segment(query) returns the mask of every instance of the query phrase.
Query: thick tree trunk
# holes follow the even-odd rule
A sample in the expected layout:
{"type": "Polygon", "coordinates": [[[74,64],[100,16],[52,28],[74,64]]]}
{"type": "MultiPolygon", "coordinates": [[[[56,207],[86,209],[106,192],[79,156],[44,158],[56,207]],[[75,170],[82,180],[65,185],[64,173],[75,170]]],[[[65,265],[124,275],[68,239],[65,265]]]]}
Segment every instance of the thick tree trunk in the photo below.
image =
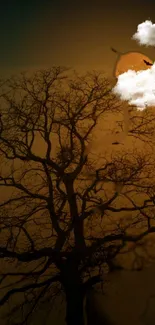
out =
{"type": "Polygon", "coordinates": [[[66,296],[66,324],[69,325],[84,325],[84,311],[83,300],[84,302],[83,287],[82,283],[78,270],[77,265],[71,263],[67,263],[65,267],[61,276],[62,276],[62,282],[66,296]]]}
{"type": "Polygon", "coordinates": [[[80,288],[75,288],[75,286],[73,287],[71,287],[66,290],[66,324],[69,325],[84,325],[84,315],[83,300],[83,296],[80,288]]]}

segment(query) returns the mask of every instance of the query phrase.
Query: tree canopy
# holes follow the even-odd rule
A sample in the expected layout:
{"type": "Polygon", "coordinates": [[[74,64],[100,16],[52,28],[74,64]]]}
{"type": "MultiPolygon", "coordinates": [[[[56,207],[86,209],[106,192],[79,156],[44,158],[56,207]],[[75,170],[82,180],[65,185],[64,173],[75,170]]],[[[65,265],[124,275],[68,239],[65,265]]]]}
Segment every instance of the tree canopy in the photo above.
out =
{"type": "MultiPolygon", "coordinates": [[[[83,300],[87,291],[91,286],[104,281],[104,274],[115,269],[115,258],[124,252],[134,251],[135,247],[142,244],[147,235],[155,232],[154,217],[154,203],[155,197],[154,176],[155,172],[154,155],[154,110],[148,109],[143,112],[137,112],[134,107],[124,108],[125,104],[120,102],[112,92],[110,82],[101,74],[96,72],[88,73],[82,76],[77,74],[69,75],[69,69],[61,67],[55,67],[51,69],[38,71],[30,76],[24,73],[17,77],[13,77],[7,80],[1,80],[0,95],[0,252],[1,263],[0,282],[1,290],[0,305],[2,306],[16,296],[20,298],[11,309],[9,320],[17,311],[21,310],[21,319],[14,320],[15,324],[25,324],[33,315],[33,311],[47,300],[51,301],[58,294],[63,291],[66,297],[66,324],[84,325],[83,314],[83,300]],[[115,116],[116,123],[113,130],[109,122],[108,127],[111,132],[127,132],[126,136],[134,141],[131,147],[120,146],[118,142],[113,142],[113,150],[106,154],[105,143],[101,137],[100,142],[103,149],[101,154],[93,154],[93,141],[99,122],[104,124],[104,120],[112,121],[115,116]]],[[[142,268],[144,259],[148,256],[148,252],[142,256],[135,252],[135,267],[142,268]]]]}

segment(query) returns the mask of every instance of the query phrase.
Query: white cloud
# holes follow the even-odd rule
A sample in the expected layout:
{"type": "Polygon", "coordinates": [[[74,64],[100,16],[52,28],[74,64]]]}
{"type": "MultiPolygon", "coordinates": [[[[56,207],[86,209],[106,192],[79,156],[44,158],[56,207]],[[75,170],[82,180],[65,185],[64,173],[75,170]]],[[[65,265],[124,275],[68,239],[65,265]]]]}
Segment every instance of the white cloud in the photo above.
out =
{"type": "Polygon", "coordinates": [[[151,106],[155,106],[155,64],[153,64],[150,69],[138,71],[130,70],[118,76],[117,83],[113,89],[113,92],[120,97],[121,100],[129,101],[127,102],[131,105],[132,105],[136,106],[138,110],[143,110],[147,107],[151,106]]]}
{"type": "MultiPolygon", "coordinates": [[[[119,96],[121,100],[125,100],[131,105],[136,106],[138,110],[143,110],[147,107],[155,106],[155,62],[149,69],[145,70],[138,71],[130,70],[118,76],[116,84],[112,91],[119,96]]],[[[146,21],[142,23],[137,26],[137,31],[132,38],[136,40],[140,45],[155,46],[155,25],[150,20],[146,20],[146,21]]]]}
{"type": "Polygon", "coordinates": [[[141,45],[151,46],[155,46],[155,24],[148,20],[146,20],[146,21],[138,25],[137,30],[137,31],[133,36],[132,38],[136,40],[141,45]]]}

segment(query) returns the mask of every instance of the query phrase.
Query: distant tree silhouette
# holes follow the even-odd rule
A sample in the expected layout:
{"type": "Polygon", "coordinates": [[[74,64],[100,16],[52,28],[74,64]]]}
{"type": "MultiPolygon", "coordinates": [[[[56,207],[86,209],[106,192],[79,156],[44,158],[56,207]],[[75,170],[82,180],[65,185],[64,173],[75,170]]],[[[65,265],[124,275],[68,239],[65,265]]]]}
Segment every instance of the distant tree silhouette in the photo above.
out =
{"type": "MultiPolygon", "coordinates": [[[[94,131],[97,127],[98,122],[108,116],[120,117],[124,108],[111,91],[110,83],[102,75],[95,72],[80,76],[76,72],[72,78],[66,68],[54,67],[54,68],[37,72],[30,76],[24,73],[19,77],[13,77],[5,81],[1,80],[0,107],[0,255],[1,262],[0,281],[0,305],[2,306],[10,302],[11,310],[8,314],[10,324],[30,324],[31,318],[36,310],[40,309],[48,300],[52,305],[54,297],[63,291],[66,298],[66,325],[84,325],[84,319],[83,301],[88,290],[94,285],[104,281],[104,273],[107,268],[111,271],[115,270],[115,258],[129,246],[132,247],[150,233],[154,232],[155,228],[152,224],[155,194],[153,180],[155,170],[152,151],[154,147],[148,145],[153,142],[154,128],[154,114],[148,110],[139,114],[134,108],[130,109],[130,123],[128,136],[137,139],[145,144],[145,150],[131,149],[120,146],[120,150],[114,151],[111,156],[94,157],[91,150],[91,145],[94,131]],[[16,312],[21,311],[21,319],[15,318],[16,312]]],[[[124,123],[122,119],[117,123],[119,131],[123,131],[124,123]]],[[[104,144],[101,138],[101,142],[104,151],[104,144]]]]}

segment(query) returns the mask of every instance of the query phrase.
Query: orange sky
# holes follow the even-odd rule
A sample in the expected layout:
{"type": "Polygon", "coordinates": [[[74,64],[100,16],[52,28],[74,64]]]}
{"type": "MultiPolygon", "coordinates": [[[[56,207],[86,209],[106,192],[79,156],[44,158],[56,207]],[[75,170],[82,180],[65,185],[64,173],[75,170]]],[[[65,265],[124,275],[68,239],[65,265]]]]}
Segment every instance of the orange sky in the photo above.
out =
{"type": "MultiPolygon", "coordinates": [[[[89,0],[81,1],[64,1],[56,0],[50,1],[46,0],[28,1],[16,1],[16,5],[7,1],[2,5],[0,15],[0,38],[1,42],[0,63],[1,75],[5,76],[13,72],[18,72],[25,69],[29,70],[42,67],[50,67],[54,65],[66,65],[71,67],[80,71],[99,69],[105,72],[108,76],[112,77],[115,64],[117,60],[117,56],[110,50],[111,46],[123,52],[134,51],[143,53],[153,61],[155,57],[155,49],[143,47],[139,47],[137,43],[130,38],[136,31],[138,24],[149,18],[155,23],[155,1],[123,1],[119,0],[115,1],[102,1],[96,0],[93,5],[89,0]]],[[[118,308],[121,308],[121,293],[117,298],[118,308]]],[[[149,278],[149,284],[151,288],[153,276],[149,278]]],[[[131,311],[136,314],[136,307],[131,311]]],[[[129,285],[131,287],[134,283],[131,281],[129,285]]],[[[133,325],[137,324],[130,321],[133,325]]],[[[131,298],[127,304],[130,304],[131,298]]],[[[101,128],[103,132],[103,124],[101,128]]]]}

